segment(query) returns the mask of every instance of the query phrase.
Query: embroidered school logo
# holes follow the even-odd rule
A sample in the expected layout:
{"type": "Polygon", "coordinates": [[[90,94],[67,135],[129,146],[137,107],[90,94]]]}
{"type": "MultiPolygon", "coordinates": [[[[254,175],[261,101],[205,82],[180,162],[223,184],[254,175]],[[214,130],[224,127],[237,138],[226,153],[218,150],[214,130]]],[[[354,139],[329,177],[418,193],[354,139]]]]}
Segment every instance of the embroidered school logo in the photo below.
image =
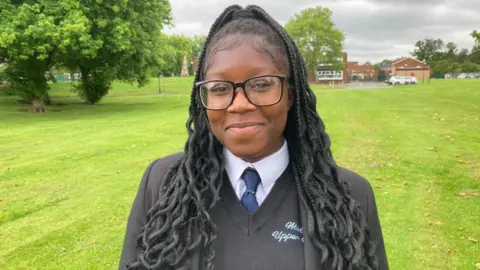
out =
{"type": "Polygon", "coordinates": [[[278,241],[279,242],[285,242],[293,240],[296,241],[302,240],[300,241],[304,242],[303,232],[303,228],[299,227],[296,222],[295,222],[290,221],[285,224],[284,229],[285,230],[275,231],[272,233],[272,237],[278,241]]]}

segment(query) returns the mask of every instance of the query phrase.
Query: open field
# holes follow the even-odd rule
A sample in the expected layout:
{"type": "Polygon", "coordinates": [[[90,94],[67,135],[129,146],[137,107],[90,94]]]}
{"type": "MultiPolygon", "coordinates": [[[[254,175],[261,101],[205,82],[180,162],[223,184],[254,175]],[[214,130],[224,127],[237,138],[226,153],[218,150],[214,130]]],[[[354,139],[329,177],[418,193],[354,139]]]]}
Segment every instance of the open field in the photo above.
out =
{"type": "MultiPolygon", "coordinates": [[[[69,83],[52,85],[51,97],[61,105],[50,107],[53,111],[42,114],[19,112],[25,105],[18,103],[16,97],[0,97],[0,269],[116,269],[124,233],[127,215],[144,169],[155,158],[181,151],[186,137],[185,124],[192,78],[169,78],[161,80],[165,95],[158,95],[158,81],[154,80],[144,88],[139,89],[126,84],[115,84],[114,90],[97,105],[84,105],[69,89],[69,83]]],[[[332,138],[334,154],[338,163],[356,171],[370,180],[375,192],[391,269],[475,269],[480,257],[480,80],[434,80],[429,84],[370,90],[317,90],[318,108],[332,138]]]]}

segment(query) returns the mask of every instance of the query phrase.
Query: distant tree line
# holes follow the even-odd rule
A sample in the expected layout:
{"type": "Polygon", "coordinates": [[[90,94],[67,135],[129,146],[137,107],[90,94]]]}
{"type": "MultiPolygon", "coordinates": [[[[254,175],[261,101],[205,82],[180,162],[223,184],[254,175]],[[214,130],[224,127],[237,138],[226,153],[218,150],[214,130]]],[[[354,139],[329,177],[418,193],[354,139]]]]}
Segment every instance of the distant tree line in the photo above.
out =
{"type": "Polygon", "coordinates": [[[162,33],[160,35],[161,42],[161,46],[158,52],[159,53],[160,64],[154,67],[152,75],[157,76],[163,76],[167,77],[172,76],[179,76],[181,71],[184,58],[186,58],[189,71],[189,75],[195,72],[192,61],[194,56],[198,56],[203,49],[204,44],[206,40],[206,35],[197,35],[190,37],[179,34],[173,34],[169,35],[162,33]]]}
{"type": "Polygon", "coordinates": [[[455,43],[451,42],[446,43],[440,39],[428,39],[420,40],[415,43],[415,48],[411,55],[416,58],[427,63],[432,69],[434,74],[461,73],[469,73],[480,72],[480,33],[474,30],[471,34],[475,41],[474,47],[470,50],[465,48],[459,49],[455,43]]]}
{"type": "MultiPolygon", "coordinates": [[[[416,42],[414,51],[410,53],[411,56],[419,60],[426,62],[432,69],[434,74],[463,73],[469,73],[480,72],[480,32],[474,31],[470,34],[474,39],[475,44],[471,50],[463,48],[464,49],[459,49],[455,43],[451,42],[446,43],[440,39],[433,39],[427,38],[416,42]]],[[[385,59],[373,65],[379,70],[385,67],[390,67],[393,61],[389,59],[385,59]]],[[[364,65],[371,64],[368,60],[364,65]]]]}

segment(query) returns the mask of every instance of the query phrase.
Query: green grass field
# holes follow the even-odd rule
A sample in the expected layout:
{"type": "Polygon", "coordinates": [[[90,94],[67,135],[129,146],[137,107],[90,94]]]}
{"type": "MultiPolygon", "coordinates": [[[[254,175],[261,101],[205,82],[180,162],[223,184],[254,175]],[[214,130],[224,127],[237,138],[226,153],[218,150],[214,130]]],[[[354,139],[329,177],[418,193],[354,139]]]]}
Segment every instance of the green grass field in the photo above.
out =
{"type": "MultiPolygon", "coordinates": [[[[126,84],[116,84],[110,95],[94,106],[84,105],[69,89],[69,83],[53,85],[51,95],[59,106],[49,107],[52,111],[44,114],[33,114],[21,112],[27,105],[19,104],[16,97],[0,97],[0,269],[116,269],[125,229],[126,219],[144,169],[153,159],[182,150],[186,137],[185,124],[192,78],[162,79],[162,88],[165,94],[158,95],[158,81],[154,80],[147,87],[139,89],[126,84]]],[[[434,81],[430,84],[370,90],[316,90],[319,111],[333,140],[333,150],[338,163],[356,171],[369,179],[375,191],[391,269],[475,269],[480,259],[480,80],[451,80],[447,81],[434,81]]]]}

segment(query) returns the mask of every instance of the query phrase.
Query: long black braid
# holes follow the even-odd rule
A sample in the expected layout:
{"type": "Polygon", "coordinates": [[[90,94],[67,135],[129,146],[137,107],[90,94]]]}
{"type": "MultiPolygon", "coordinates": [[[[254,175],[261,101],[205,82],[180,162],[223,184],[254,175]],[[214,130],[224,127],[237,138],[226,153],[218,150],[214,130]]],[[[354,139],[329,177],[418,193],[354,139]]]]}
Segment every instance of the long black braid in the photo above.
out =
{"type": "MultiPolygon", "coordinates": [[[[308,78],[304,62],[295,44],[283,27],[258,6],[249,6],[244,9],[237,5],[227,8],[216,20],[211,28],[199,60],[200,64],[194,82],[203,81],[208,65],[208,60],[221,40],[228,36],[259,36],[265,39],[269,45],[275,47],[280,39],[282,50],[288,59],[289,81],[290,87],[294,92],[295,102],[289,112],[284,135],[288,142],[291,164],[299,197],[307,210],[308,224],[308,234],[314,244],[321,252],[323,266],[327,269],[377,269],[377,262],[363,215],[358,204],[349,194],[346,187],[339,180],[335,163],[330,149],[331,143],[323,122],[316,111],[316,98],[308,83],[308,78]]],[[[189,257],[196,248],[204,248],[207,269],[212,269],[215,252],[212,247],[212,241],[216,238],[217,228],[209,213],[219,200],[219,192],[223,179],[222,146],[209,129],[209,125],[205,110],[199,101],[198,91],[193,87],[187,127],[188,136],[184,157],[171,168],[165,177],[159,199],[147,214],[147,222],[139,236],[137,243],[140,249],[137,259],[128,265],[128,269],[188,269],[190,264],[189,257]]],[[[274,57],[279,56],[267,48],[262,49],[274,57]]]]}

